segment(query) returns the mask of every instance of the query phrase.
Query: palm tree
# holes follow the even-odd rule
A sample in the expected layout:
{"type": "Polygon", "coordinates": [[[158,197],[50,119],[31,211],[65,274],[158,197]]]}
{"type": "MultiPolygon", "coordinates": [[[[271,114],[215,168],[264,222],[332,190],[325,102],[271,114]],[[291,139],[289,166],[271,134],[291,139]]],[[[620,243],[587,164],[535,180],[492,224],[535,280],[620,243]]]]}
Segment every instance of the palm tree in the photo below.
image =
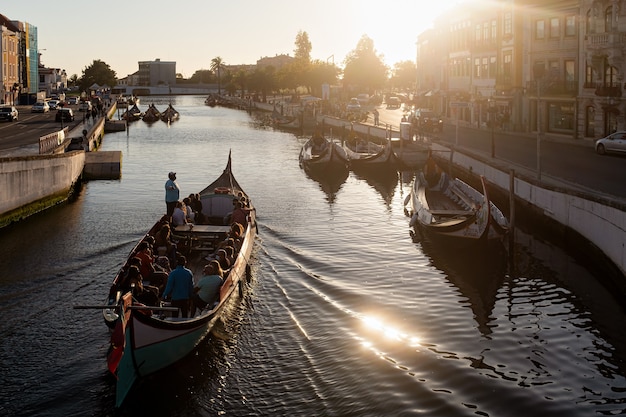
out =
{"type": "Polygon", "coordinates": [[[218,57],[213,58],[211,61],[211,65],[210,69],[215,72],[217,73],[218,83],[218,95],[221,95],[221,81],[220,72],[224,65],[222,58],[218,56],[218,57]]]}

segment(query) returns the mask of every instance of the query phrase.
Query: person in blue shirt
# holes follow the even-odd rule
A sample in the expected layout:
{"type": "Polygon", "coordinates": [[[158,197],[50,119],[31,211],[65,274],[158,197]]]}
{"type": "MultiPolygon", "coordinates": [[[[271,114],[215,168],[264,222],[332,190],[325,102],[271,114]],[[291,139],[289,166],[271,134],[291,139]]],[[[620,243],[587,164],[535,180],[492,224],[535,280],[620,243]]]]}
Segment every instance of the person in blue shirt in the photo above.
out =
{"type": "MultiPolygon", "coordinates": [[[[192,271],[186,267],[186,260],[185,256],[181,255],[177,258],[177,267],[171,271],[169,275],[166,287],[163,293],[163,299],[171,299],[171,305],[178,308],[182,314],[182,318],[187,318],[190,304],[190,300],[194,292],[194,284],[192,271]]],[[[174,317],[178,317],[178,312],[176,312],[174,317]]]]}
{"type": "Polygon", "coordinates": [[[170,220],[176,204],[179,200],[180,196],[180,189],[176,181],[176,172],[169,172],[168,179],[165,184],[165,199],[167,210],[167,215],[170,220]]]}

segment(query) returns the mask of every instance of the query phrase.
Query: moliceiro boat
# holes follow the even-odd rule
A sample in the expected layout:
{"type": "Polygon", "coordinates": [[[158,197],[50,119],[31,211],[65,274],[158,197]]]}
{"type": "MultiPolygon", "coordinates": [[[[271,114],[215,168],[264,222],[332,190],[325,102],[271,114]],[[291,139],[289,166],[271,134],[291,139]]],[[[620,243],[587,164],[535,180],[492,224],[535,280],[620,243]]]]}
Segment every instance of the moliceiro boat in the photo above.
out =
{"type": "Polygon", "coordinates": [[[335,172],[343,172],[348,170],[349,162],[345,151],[343,147],[331,140],[324,138],[320,133],[316,133],[302,146],[299,156],[300,167],[307,172],[319,173],[322,172],[329,174],[335,172]]]}
{"type": "MultiPolygon", "coordinates": [[[[193,272],[194,287],[203,275],[204,266],[210,262],[205,257],[215,252],[233,233],[233,229],[243,229],[243,233],[236,238],[234,259],[229,268],[224,270],[223,282],[219,288],[218,300],[197,310],[192,308],[190,317],[178,318],[178,309],[162,298],[163,290],[159,290],[159,281],[143,281],[143,290],[140,294],[145,294],[149,284],[159,291],[147,298],[137,295],[137,286],[128,286],[128,273],[138,253],[146,246],[144,242],[154,241],[157,234],[165,225],[169,225],[169,218],[164,216],[146,233],[131,252],[115,278],[104,306],[76,306],[76,308],[102,308],[105,322],[112,328],[111,345],[107,359],[109,371],[117,377],[116,394],[116,407],[121,406],[136,381],[175,363],[192,352],[211,330],[229,301],[242,296],[244,280],[249,278],[250,271],[248,262],[253,248],[256,232],[255,212],[248,197],[236,180],[231,171],[231,157],[229,152],[228,162],[222,174],[198,194],[202,204],[201,215],[197,214],[202,220],[195,223],[171,227],[172,241],[175,245],[175,256],[171,256],[167,248],[156,247],[155,251],[162,251],[155,264],[164,257],[174,261],[186,258],[185,267],[193,272]],[[236,203],[244,204],[246,220],[243,228],[231,225],[229,217],[236,203]]],[[[164,288],[166,283],[160,282],[164,288]]]]}
{"type": "Polygon", "coordinates": [[[180,115],[179,113],[170,103],[166,109],[161,113],[161,120],[165,122],[171,122],[179,119],[180,115]]]}
{"type": "Polygon", "coordinates": [[[507,219],[496,205],[489,199],[485,178],[481,176],[482,193],[475,189],[458,178],[452,178],[439,167],[431,156],[427,162],[425,168],[415,178],[410,193],[405,201],[406,212],[411,218],[410,224],[416,233],[423,233],[433,240],[457,247],[461,246],[466,247],[476,246],[479,242],[501,241],[508,232],[509,225],[507,219]]]}

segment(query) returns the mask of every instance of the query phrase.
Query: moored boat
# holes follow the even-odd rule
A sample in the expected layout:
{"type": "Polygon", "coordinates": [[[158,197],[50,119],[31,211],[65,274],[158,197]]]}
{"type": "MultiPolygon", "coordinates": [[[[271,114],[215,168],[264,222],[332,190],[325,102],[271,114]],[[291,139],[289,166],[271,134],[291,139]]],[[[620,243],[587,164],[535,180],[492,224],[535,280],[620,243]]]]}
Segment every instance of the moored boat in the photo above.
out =
{"type": "Polygon", "coordinates": [[[161,113],[161,120],[167,122],[171,122],[179,119],[180,116],[179,113],[170,103],[166,109],[161,113]]]}
{"type": "Polygon", "coordinates": [[[154,104],[150,104],[148,108],[144,113],[142,119],[144,121],[150,123],[156,122],[156,121],[160,120],[161,114],[161,113],[156,107],[154,104]]]}
{"type": "Polygon", "coordinates": [[[405,202],[407,214],[411,217],[410,225],[414,228],[416,233],[423,233],[433,240],[441,242],[454,246],[474,246],[480,242],[501,241],[508,232],[508,221],[498,207],[489,199],[485,178],[481,176],[482,193],[475,189],[458,178],[453,178],[438,167],[434,159],[430,156],[423,171],[416,175],[410,193],[405,202]]]}
{"type": "Polygon", "coordinates": [[[382,145],[357,139],[354,139],[350,141],[344,142],[343,146],[348,158],[350,164],[350,168],[356,171],[362,170],[385,171],[396,171],[401,162],[396,155],[389,140],[382,145]]]}
{"type": "Polygon", "coordinates": [[[133,106],[129,108],[122,114],[121,118],[127,121],[136,121],[141,119],[143,115],[142,114],[141,110],[139,109],[137,105],[133,105],[133,106]]]}
{"type": "Polygon", "coordinates": [[[109,370],[117,377],[116,396],[116,406],[120,407],[136,381],[171,365],[191,353],[210,331],[229,301],[242,293],[242,285],[250,273],[248,262],[253,248],[256,231],[255,212],[247,195],[233,176],[231,168],[231,157],[229,153],[227,166],[218,178],[199,193],[201,203],[203,223],[172,227],[172,233],[178,240],[177,251],[186,256],[186,267],[193,272],[195,284],[202,275],[206,255],[214,250],[226,237],[231,228],[228,221],[228,214],[233,211],[234,200],[246,201],[248,215],[239,250],[230,267],[225,273],[223,283],[219,290],[219,301],[200,310],[192,317],[184,318],[170,317],[169,310],[176,310],[160,299],[147,307],[144,299],[142,304],[124,285],[124,277],[142,242],[149,241],[168,220],[166,216],[160,219],[137,244],[113,281],[106,306],[98,307],[103,309],[105,322],[112,328],[111,345],[107,359],[109,370]]]}
{"type": "Polygon", "coordinates": [[[306,171],[320,171],[328,175],[334,172],[342,172],[348,170],[348,161],[346,153],[341,145],[325,138],[317,131],[302,147],[299,156],[299,162],[301,167],[306,171]]]}

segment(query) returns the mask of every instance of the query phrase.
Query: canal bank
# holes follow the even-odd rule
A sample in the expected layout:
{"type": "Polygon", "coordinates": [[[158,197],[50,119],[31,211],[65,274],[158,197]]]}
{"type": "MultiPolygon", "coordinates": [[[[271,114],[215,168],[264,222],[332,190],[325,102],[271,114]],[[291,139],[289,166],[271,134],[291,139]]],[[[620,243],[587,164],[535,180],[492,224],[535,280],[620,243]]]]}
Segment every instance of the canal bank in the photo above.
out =
{"type": "MultiPolygon", "coordinates": [[[[544,173],[540,178],[534,170],[463,147],[457,146],[434,137],[423,138],[431,144],[433,151],[443,164],[451,169],[454,174],[480,189],[480,176],[484,176],[488,181],[492,198],[505,212],[509,218],[515,216],[533,224],[533,228],[537,228],[549,234],[560,243],[572,250],[583,263],[592,258],[606,268],[606,283],[626,300],[626,204],[623,199],[601,193],[544,173]]],[[[333,117],[318,115],[318,122],[332,137],[345,137],[348,133],[379,141],[389,137],[400,137],[400,112],[396,123],[383,126],[374,126],[368,123],[351,122],[333,117]]],[[[575,142],[571,145],[592,147],[592,143],[575,142]]],[[[545,136],[544,140],[561,141],[559,137],[545,136]]]]}
{"type": "Polygon", "coordinates": [[[72,130],[66,128],[40,138],[38,143],[8,152],[0,159],[0,229],[69,199],[79,191],[83,180],[119,178],[121,171],[121,152],[105,153],[96,154],[104,134],[105,121],[115,113],[115,104],[107,112],[107,116],[99,119],[88,126],[80,123],[73,126],[72,130]],[[66,147],[71,143],[72,138],[83,138],[83,150],[65,152],[66,147]]]}

